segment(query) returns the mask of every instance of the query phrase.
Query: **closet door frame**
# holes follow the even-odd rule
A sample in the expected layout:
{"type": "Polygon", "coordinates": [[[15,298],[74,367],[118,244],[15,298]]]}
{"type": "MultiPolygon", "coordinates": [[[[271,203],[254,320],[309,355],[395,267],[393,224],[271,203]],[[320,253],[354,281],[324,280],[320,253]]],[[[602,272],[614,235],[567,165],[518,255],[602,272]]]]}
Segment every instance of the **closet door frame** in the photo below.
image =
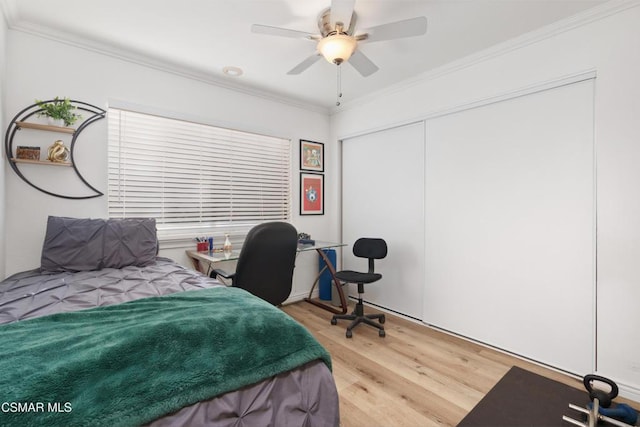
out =
{"type": "Polygon", "coordinates": [[[426,276],[428,289],[425,293],[424,322],[489,345],[580,375],[595,371],[597,340],[596,310],[597,306],[596,173],[594,114],[595,72],[580,75],[475,103],[439,116],[435,115],[426,120],[426,249],[425,262],[433,267],[426,276]],[[526,125],[544,116],[538,127],[526,125]],[[448,182],[449,188],[443,188],[442,182],[448,182]],[[560,112],[556,115],[551,113],[553,108],[560,112]]]}
{"type": "MultiPolygon", "coordinates": [[[[424,270],[424,121],[420,121],[400,126],[381,130],[342,140],[342,240],[350,246],[343,249],[343,268],[366,272],[367,260],[353,256],[352,245],[358,237],[382,237],[388,244],[387,258],[375,261],[375,270],[383,275],[381,281],[365,286],[363,298],[366,302],[420,320],[422,315],[424,270]]],[[[349,293],[355,295],[355,285],[349,293]]]]}
{"type": "MultiPolygon", "coordinates": [[[[543,91],[589,80],[595,81],[596,75],[596,70],[587,70],[541,82],[465,103],[455,105],[451,107],[406,120],[380,126],[370,127],[365,130],[344,135],[338,135],[338,139],[342,144],[347,139],[406,125],[418,122],[424,122],[426,128],[429,120],[486,105],[543,91]]],[[[593,205],[594,222],[593,227],[593,280],[591,292],[594,298],[590,307],[583,307],[584,315],[592,320],[592,342],[590,346],[592,372],[597,369],[597,356],[596,352],[597,346],[597,277],[596,273],[597,265],[597,251],[596,230],[597,200],[596,177],[595,136],[594,131],[594,157],[593,172],[594,176],[593,205]]],[[[343,267],[345,259],[351,255],[351,247],[346,247],[342,252],[343,267]]],[[[417,319],[425,319],[425,306],[423,301],[422,313],[417,319]]],[[[534,360],[530,355],[522,354],[521,356],[534,360]]],[[[473,337],[462,337],[475,341],[479,341],[473,337]]],[[[437,327],[437,325],[429,325],[429,321],[424,321],[426,325],[437,327]]],[[[427,241],[426,231],[422,238],[427,241]]],[[[341,218],[342,229],[344,226],[344,219],[341,218]]],[[[425,256],[426,269],[428,267],[428,261],[425,256]]],[[[454,331],[449,331],[457,335],[461,335],[454,331]]],[[[427,154],[425,149],[425,165],[427,154]]],[[[342,165],[341,170],[346,166],[342,165]]]]}

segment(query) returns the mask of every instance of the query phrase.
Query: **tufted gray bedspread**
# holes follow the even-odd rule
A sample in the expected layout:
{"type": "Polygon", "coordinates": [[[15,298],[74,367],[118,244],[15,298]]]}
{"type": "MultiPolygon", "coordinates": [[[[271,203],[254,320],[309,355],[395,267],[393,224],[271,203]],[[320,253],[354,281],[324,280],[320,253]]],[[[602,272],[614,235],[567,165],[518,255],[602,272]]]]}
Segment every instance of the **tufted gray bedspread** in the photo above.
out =
{"type": "MultiPolygon", "coordinates": [[[[197,272],[186,269],[169,259],[158,257],[154,264],[143,267],[128,266],[120,269],[108,268],[96,271],[49,273],[42,273],[37,269],[16,274],[0,282],[0,324],[61,312],[74,311],[100,306],[116,304],[136,299],[224,285],[197,272]]],[[[151,426],[332,426],[339,426],[338,396],[331,372],[322,361],[314,361],[291,371],[250,386],[186,407],[174,414],[168,415],[153,422],[151,426]]]]}
{"type": "Polygon", "coordinates": [[[120,303],[146,297],[165,295],[177,292],[207,288],[215,286],[224,286],[219,282],[186,269],[167,258],[157,258],[156,263],[145,267],[128,266],[120,269],[109,268],[93,271],[50,273],[41,273],[39,269],[18,273],[0,282],[0,324],[61,312],[72,311],[120,303]]]}

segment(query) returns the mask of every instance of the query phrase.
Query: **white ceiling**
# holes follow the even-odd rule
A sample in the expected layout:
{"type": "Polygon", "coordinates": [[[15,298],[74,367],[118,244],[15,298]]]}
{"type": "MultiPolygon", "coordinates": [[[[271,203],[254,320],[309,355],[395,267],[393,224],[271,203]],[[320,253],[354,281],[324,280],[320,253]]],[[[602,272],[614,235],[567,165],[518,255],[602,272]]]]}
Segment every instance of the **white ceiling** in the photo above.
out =
{"type": "MultiPolygon", "coordinates": [[[[319,12],[330,6],[331,0],[120,0],[97,1],[77,0],[1,0],[10,28],[47,36],[145,62],[150,62],[221,84],[293,99],[298,102],[329,108],[336,106],[336,66],[322,60],[298,76],[286,75],[288,71],[315,51],[315,42],[256,34],[251,33],[251,23],[263,24],[318,34],[317,21],[319,12]],[[227,77],[221,70],[226,66],[240,67],[244,73],[239,77],[227,77]]],[[[427,34],[423,36],[368,44],[362,43],[358,46],[381,70],[365,79],[348,64],[342,66],[342,85],[345,103],[530,32],[537,30],[601,4],[605,0],[356,0],[357,30],[419,16],[426,16],[428,20],[427,34]]]]}

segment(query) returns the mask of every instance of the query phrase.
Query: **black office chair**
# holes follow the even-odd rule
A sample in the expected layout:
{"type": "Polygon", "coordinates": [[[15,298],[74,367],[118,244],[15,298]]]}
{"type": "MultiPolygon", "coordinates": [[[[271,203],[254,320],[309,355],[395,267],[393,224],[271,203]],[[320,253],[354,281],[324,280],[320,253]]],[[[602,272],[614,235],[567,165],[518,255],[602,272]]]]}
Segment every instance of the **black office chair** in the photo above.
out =
{"type": "Polygon", "coordinates": [[[291,224],[283,222],[268,222],[257,225],[250,230],[246,237],[237,262],[235,273],[229,274],[220,269],[213,269],[211,277],[221,276],[232,281],[232,286],[242,288],[274,305],[279,305],[289,297],[292,287],[292,282],[297,246],[297,230],[291,224]]]}
{"type": "Polygon", "coordinates": [[[354,283],[358,285],[358,301],[352,314],[342,315],[334,315],[331,320],[331,325],[336,325],[338,319],[353,320],[346,330],[346,337],[351,338],[353,328],[362,323],[378,328],[380,337],[385,337],[385,328],[381,325],[385,323],[385,318],[384,314],[364,314],[362,295],[364,292],[364,284],[376,282],[382,278],[382,275],[374,272],[374,260],[385,258],[387,254],[387,244],[383,239],[377,238],[360,238],[354,243],[353,250],[353,254],[357,257],[368,258],[368,273],[346,270],[336,272],[335,277],[345,283],[354,283]],[[380,323],[373,322],[376,318],[380,323]]]}

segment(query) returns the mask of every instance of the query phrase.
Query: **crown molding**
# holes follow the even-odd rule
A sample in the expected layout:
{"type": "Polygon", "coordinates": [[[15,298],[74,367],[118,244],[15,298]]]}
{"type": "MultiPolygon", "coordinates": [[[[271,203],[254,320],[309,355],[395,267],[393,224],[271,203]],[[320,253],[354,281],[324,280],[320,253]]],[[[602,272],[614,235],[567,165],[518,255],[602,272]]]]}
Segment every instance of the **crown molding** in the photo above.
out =
{"type": "Polygon", "coordinates": [[[110,57],[179,76],[229,90],[298,108],[328,115],[329,111],[327,107],[296,98],[282,95],[278,93],[264,90],[245,84],[230,82],[209,73],[150,55],[144,52],[121,48],[110,44],[82,39],[69,33],[22,21],[17,18],[15,3],[11,0],[0,2],[10,30],[16,31],[64,44],[110,57]]]}
{"type": "Polygon", "coordinates": [[[436,79],[494,58],[574,29],[581,27],[635,7],[640,7],[640,0],[611,0],[605,3],[554,23],[493,46],[442,66],[368,94],[345,102],[339,107],[330,107],[330,115],[334,115],[344,111],[359,107],[378,99],[386,97],[395,93],[404,91],[427,81],[436,79]]]}
{"type": "Polygon", "coordinates": [[[231,82],[201,70],[196,69],[155,57],[146,53],[122,48],[113,45],[83,39],[68,33],[20,21],[18,15],[17,0],[0,0],[0,7],[10,30],[18,31],[108,56],[125,61],[244,94],[323,114],[332,115],[355,108],[379,98],[402,91],[429,80],[435,79],[532,44],[624,11],[631,8],[640,6],[640,0],[611,0],[601,5],[587,10],[565,19],[478,52],[377,91],[343,102],[340,107],[328,107],[300,99],[261,89],[245,84],[231,82]]]}

